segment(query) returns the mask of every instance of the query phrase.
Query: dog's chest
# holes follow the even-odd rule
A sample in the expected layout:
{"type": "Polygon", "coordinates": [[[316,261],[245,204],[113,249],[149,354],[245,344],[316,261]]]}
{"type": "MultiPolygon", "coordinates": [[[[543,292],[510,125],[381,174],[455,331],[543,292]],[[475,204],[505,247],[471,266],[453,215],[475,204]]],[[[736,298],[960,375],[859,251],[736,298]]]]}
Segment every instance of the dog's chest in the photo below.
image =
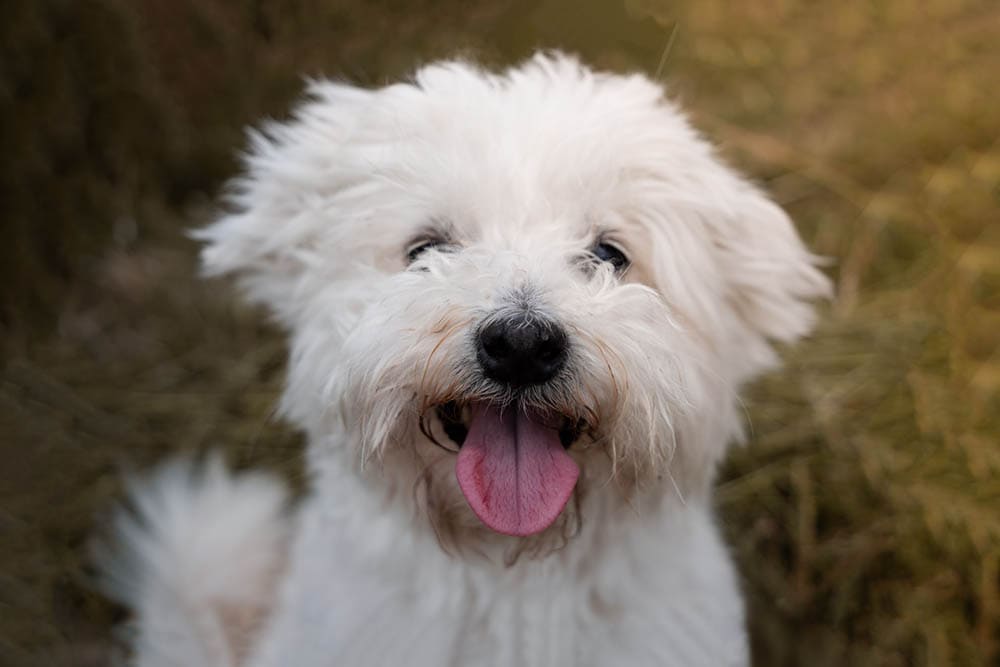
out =
{"type": "Polygon", "coordinates": [[[567,571],[560,572],[557,567],[536,567],[520,577],[513,573],[490,580],[491,572],[476,572],[477,584],[467,589],[470,593],[457,611],[454,632],[453,665],[517,665],[534,666],[588,664],[594,656],[592,644],[599,634],[606,633],[608,621],[620,620],[621,613],[593,604],[601,597],[594,582],[567,571]]]}
{"type": "Polygon", "coordinates": [[[745,665],[746,649],[741,605],[732,570],[707,514],[663,535],[650,535],[647,529],[634,540],[619,540],[609,553],[594,553],[581,542],[540,561],[526,560],[508,568],[472,563],[446,556],[434,543],[414,541],[368,522],[363,542],[319,516],[306,518],[282,596],[269,629],[265,633],[253,667],[376,665],[519,667],[574,665],[745,665]]]}

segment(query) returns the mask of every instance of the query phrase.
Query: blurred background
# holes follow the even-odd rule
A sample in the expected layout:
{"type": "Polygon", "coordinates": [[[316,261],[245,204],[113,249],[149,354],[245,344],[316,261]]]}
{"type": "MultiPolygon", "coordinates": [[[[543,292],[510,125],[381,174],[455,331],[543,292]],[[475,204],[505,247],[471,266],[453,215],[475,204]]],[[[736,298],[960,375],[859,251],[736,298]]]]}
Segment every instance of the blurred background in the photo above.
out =
{"type": "Polygon", "coordinates": [[[302,75],[325,75],[377,86],[437,57],[464,54],[495,65],[518,61],[537,47],[563,47],[602,67],[659,76],[731,161],[761,182],[794,217],[811,247],[829,256],[838,291],[813,338],[785,353],[787,368],[748,389],[751,444],[734,452],[719,481],[719,511],[744,577],[757,665],[988,665],[1000,660],[1000,109],[1000,4],[990,0],[752,1],[582,0],[7,0],[0,34],[0,665],[104,665],[110,657],[112,629],[123,613],[94,592],[86,547],[102,516],[122,493],[121,476],[177,452],[224,448],[238,465],[271,466],[300,484],[300,438],[272,416],[285,368],[283,342],[261,313],[238,306],[229,285],[195,278],[195,246],[183,234],[210,219],[219,185],[235,171],[246,125],[267,116],[283,118],[302,87],[302,75]]]}

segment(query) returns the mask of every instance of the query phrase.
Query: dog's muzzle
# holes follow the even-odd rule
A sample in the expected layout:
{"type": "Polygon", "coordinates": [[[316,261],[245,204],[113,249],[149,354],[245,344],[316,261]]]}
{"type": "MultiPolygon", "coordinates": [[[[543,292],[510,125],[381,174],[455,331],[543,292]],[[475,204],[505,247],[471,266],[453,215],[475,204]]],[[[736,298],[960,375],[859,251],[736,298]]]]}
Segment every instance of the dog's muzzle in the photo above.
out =
{"type": "Polygon", "coordinates": [[[485,400],[473,396],[467,401],[449,401],[438,406],[437,414],[444,432],[460,447],[454,465],[458,484],[470,507],[484,524],[498,533],[514,536],[527,536],[543,531],[555,521],[572,495],[580,472],[578,465],[566,450],[580,434],[579,421],[521,402],[517,397],[529,388],[550,383],[560,374],[567,362],[569,343],[565,330],[552,320],[528,309],[512,313],[495,313],[484,320],[475,333],[476,357],[483,376],[516,397],[509,402],[485,400]]]}

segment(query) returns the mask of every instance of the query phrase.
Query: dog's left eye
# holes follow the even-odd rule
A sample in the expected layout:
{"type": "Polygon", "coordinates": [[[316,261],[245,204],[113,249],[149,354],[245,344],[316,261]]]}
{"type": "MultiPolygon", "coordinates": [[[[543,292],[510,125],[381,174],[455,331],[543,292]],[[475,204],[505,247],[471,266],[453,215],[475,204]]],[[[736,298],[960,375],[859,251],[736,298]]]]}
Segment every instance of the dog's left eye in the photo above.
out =
{"type": "Polygon", "coordinates": [[[623,251],[614,245],[607,242],[600,242],[592,248],[590,252],[599,260],[611,264],[614,269],[617,273],[623,273],[630,266],[630,261],[623,251]]]}
{"type": "Polygon", "coordinates": [[[422,255],[428,251],[434,249],[447,249],[450,245],[446,240],[439,238],[426,238],[414,242],[408,246],[406,252],[408,264],[412,264],[415,261],[422,255]]]}

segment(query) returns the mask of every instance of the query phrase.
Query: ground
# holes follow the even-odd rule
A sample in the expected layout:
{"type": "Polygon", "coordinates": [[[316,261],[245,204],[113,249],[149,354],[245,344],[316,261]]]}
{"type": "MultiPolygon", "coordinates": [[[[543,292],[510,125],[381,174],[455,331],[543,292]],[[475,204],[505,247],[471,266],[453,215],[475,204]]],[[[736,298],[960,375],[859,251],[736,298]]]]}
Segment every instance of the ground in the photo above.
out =
{"type": "Polygon", "coordinates": [[[434,57],[462,52],[495,64],[516,60],[537,46],[560,46],[606,68],[643,70],[662,79],[729,159],[756,178],[792,214],[811,246],[832,259],[827,269],[839,286],[814,337],[785,353],[787,368],[750,387],[745,405],[753,436],[732,456],[719,481],[719,510],[745,579],[757,665],[988,665],[1000,656],[1000,111],[996,98],[1000,53],[1000,6],[987,0],[810,3],[803,0],[543,2],[282,0],[271,3],[212,0],[39,0],[9,8],[0,31],[0,217],[5,242],[0,250],[0,609],[0,665],[99,665],[107,662],[119,610],[95,593],[87,548],[122,489],[122,476],[177,452],[223,448],[237,465],[271,466],[299,483],[301,439],[272,416],[284,369],[284,344],[262,314],[236,305],[228,285],[196,279],[195,248],[183,231],[210,219],[219,186],[233,172],[244,126],[267,114],[283,116],[306,75],[325,74],[376,85],[434,57]]]}

